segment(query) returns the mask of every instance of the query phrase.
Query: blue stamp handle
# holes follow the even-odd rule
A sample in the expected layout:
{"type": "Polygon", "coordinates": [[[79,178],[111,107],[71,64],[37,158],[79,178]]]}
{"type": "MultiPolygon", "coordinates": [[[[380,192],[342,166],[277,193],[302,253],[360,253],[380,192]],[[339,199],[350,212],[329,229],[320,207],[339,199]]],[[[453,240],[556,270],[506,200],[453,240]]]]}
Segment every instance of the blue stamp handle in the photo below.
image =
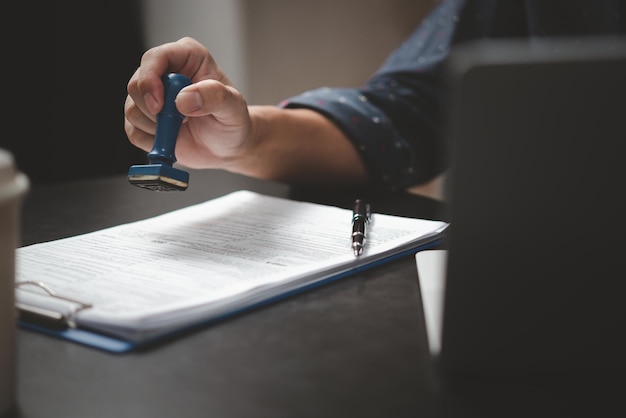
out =
{"type": "Polygon", "coordinates": [[[157,116],[157,124],[154,144],[152,149],[147,156],[151,164],[165,164],[171,166],[176,160],[174,152],[177,138],[184,116],[177,110],[175,102],[176,97],[181,90],[192,83],[188,77],[180,74],[171,73],[166,75],[162,79],[164,87],[164,106],[157,116]]]}

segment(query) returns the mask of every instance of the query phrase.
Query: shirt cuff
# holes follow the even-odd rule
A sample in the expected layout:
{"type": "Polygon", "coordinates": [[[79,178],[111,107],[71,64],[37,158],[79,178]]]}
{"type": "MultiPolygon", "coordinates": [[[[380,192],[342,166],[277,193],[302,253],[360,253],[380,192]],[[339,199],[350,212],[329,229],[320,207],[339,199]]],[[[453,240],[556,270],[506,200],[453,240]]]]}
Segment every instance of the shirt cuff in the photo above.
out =
{"type": "Polygon", "coordinates": [[[319,112],[335,123],[350,140],[361,155],[375,187],[394,190],[402,189],[416,183],[415,165],[408,147],[388,117],[377,107],[358,89],[336,88],[325,87],[306,92],[300,95],[282,101],[279,106],[285,108],[306,108],[319,112]]]}

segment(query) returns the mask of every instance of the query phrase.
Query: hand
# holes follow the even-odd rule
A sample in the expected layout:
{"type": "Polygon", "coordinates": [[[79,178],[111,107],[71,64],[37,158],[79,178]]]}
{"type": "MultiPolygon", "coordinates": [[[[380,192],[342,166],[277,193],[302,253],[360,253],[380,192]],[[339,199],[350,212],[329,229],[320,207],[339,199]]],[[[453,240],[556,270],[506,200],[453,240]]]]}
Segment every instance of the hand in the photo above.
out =
{"type": "Polygon", "coordinates": [[[162,109],[164,92],[162,81],[162,75],[173,72],[185,75],[191,79],[193,84],[181,90],[176,99],[177,109],[186,116],[178,136],[175,153],[179,163],[190,168],[227,168],[247,153],[253,141],[252,124],[245,99],[232,85],[206,48],[196,40],[187,37],[174,42],[161,45],[148,50],[142,57],[140,66],[133,75],[128,84],[128,94],[124,108],[125,120],[125,130],[131,143],[147,152],[152,149],[156,127],[156,114],[162,109]]]}
{"type": "Polygon", "coordinates": [[[362,184],[367,178],[365,167],[353,145],[336,125],[320,113],[307,109],[284,109],[270,105],[248,106],[240,92],[235,89],[204,46],[192,38],[183,38],[178,41],[155,47],[144,53],[141,64],[128,83],[128,94],[125,105],[125,130],[131,143],[147,152],[152,149],[156,127],[156,116],[163,106],[164,89],[161,76],[170,72],[182,74],[192,79],[192,84],[182,89],[176,97],[176,107],[185,117],[177,139],[175,153],[178,163],[193,169],[211,168],[225,170],[254,177],[310,187],[334,188],[362,184]]]}

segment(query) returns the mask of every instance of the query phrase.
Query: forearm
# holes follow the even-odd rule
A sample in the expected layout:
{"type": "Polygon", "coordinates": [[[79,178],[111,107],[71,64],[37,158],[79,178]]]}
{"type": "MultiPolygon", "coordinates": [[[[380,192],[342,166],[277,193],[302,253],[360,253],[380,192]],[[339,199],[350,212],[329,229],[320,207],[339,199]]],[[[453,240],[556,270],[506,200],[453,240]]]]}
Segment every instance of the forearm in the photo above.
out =
{"type": "Polygon", "coordinates": [[[251,147],[242,158],[236,160],[227,168],[231,171],[255,177],[277,181],[295,185],[311,187],[337,188],[361,185],[367,181],[366,169],[356,149],[337,126],[319,113],[308,109],[285,109],[273,106],[250,106],[249,110],[252,123],[252,134],[251,147]]]}

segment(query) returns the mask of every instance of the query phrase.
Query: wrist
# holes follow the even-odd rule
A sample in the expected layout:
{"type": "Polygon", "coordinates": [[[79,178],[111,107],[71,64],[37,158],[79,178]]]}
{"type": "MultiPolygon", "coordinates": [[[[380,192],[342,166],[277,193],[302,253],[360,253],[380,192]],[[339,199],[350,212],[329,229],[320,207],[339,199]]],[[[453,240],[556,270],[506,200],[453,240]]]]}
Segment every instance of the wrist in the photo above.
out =
{"type": "Polygon", "coordinates": [[[303,108],[283,108],[276,106],[249,106],[251,125],[250,146],[246,152],[245,161],[241,159],[241,173],[257,177],[296,185],[328,187],[328,183],[337,187],[352,186],[367,181],[367,174],[363,163],[354,146],[337,126],[319,112],[303,108]]]}

